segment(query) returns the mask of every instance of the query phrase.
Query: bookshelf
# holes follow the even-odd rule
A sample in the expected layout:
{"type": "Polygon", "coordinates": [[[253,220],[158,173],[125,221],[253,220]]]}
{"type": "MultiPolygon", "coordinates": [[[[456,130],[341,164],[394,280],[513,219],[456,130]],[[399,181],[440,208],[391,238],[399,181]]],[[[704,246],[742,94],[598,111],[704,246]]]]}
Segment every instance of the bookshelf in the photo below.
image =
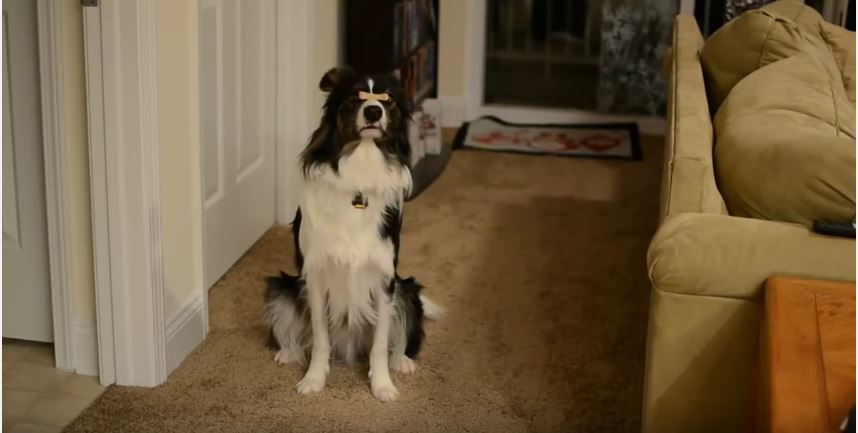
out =
{"type": "Polygon", "coordinates": [[[437,61],[438,0],[347,0],[345,13],[346,37],[345,57],[346,63],[360,73],[369,74],[391,74],[400,79],[414,106],[418,107],[427,97],[434,97],[436,93],[437,61]]]}
{"type": "Polygon", "coordinates": [[[438,0],[345,0],[345,39],[344,50],[346,64],[361,74],[391,74],[400,80],[415,109],[410,139],[413,157],[411,163],[413,182],[412,199],[440,175],[449,160],[451,152],[450,145],[443,145],[440,127],[440,104],[426,101],[437,97],[438,12],[439,8],[438,0]]]}

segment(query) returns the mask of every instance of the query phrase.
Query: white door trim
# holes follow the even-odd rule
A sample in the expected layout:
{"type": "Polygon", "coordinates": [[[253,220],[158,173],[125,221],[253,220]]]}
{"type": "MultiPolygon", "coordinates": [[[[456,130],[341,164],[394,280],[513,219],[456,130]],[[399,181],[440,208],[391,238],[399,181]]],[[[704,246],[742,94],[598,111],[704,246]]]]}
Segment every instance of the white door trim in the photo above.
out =
{"type": "Polygon", "coordinates": [[[468,35],[465,40],[465,56],[467,60],[464,65],[465,89],[466,115],[468,120],[475,119],[481,115],[480,111],[484,105],[485,44],[485,37],[487,14],[487,0],[472,0],[467,2],[467,15],[470,19],[468,35]]]}
{"type": "MultiPolygon", "coordinates": [[[[465,78],[465,96],[463,101],[449,100],[442,101],[444,111],[464,114],[464,121],[472,120],[485,115],[498,116],[512,122],[549,123],[563,123],[622,122],[638,122],[641,133],[654,134],[663,134],[666,123],[662,116],[623,115],[609,114],[583,110],[529,107],[524,107],[484,103],[485,49],[487,0],[467,0],[468,35],[465,39],[465,61],[461,72],[465,78]]],[[[460,120],[449,116],[444,126],[450,126],[460,120]]]]}
{"type": "Polygon", "coordinates": [[[113,327],[113,311],[110,295],[110,254],[108,229],[106,172],[105,161],[104,102],[103,97],[100,10],[85,7],[83,14],[86,92],[87,100],[87,134],[89,153],[91,207],[94,278],[96,309],[96,330],[100,381],[105,386],[116,382],[113,327]]]}
{"type": "Polygon", "coordinates": [[[155,0],[101,0],[99,7],[87,7],[84,11],[84,22],[93,227],[93,242],[96,279],[97,328],[101,380],[103,384],[154,386],[166,380],[166,335],[163,298],[164,282],[162,260],[160,182],[155,70],[155,0]]]}
{"type": "Polygon", "coordinates": [[[64,131],[63,104],[62,35],[60,12],[60,3],[52,0],[38,0],[37,8],[42,127],[47,221],[55,360],[57,368],[68,371],[75,371],[74,329],[74,297],[71,273],[71,254],[69,242],[67,191],[68,178],[66,174],[66,144],[64,131]]]}

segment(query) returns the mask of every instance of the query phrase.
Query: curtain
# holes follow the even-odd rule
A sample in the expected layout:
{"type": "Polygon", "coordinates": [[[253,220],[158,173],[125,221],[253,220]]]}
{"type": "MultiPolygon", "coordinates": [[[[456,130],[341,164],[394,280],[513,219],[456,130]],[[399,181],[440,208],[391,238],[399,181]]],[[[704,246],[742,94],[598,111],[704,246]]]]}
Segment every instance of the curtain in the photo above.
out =
{"type": "Polygon", "coordinates": [[[663,59],[670,45],[674,16],[677,12],[679,2],[664,0],[603,0],[602,11],[601,51],[598,96],[598,109],[605,112],[636,113],[655,115],[665,113],[665,78],[663,74],[663,59]]]}
{"type": "Polygon", "coordinates": [[[753,9],[756,9],[774,0],[726,0],[724,21],[725,23],[740,15],[746,11],[753,9]]]}

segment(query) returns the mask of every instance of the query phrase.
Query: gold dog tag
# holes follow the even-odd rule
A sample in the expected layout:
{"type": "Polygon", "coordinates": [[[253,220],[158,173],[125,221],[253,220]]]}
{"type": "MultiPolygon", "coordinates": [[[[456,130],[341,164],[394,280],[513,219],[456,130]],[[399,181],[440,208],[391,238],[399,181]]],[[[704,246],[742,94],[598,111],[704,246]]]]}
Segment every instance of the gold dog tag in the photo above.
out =
{"type": "Polygon", "coordinates": [[[361,91],[359,91],[359,99],[364,100],[389,101],[390,97],[389,94],[385,92],[380,94],[372,93],[361,91]]]}
{"type": "Polygon", "coordinates": [[[368,200],[361,194],[363,193],[358,192],[355,196],[351,203],[353,207],[357,209],[362,210],[366,209],[368,205],[368,200]]]}

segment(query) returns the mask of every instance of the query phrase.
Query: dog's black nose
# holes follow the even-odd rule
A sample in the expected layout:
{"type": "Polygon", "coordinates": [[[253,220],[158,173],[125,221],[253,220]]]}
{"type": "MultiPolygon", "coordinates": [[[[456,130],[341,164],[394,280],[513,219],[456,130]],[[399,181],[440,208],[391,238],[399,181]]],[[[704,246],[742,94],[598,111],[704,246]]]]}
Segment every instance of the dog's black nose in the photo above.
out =
{"type": "Polygon", "coordinates": [[[363,113],[366,120],[371,123],[375,122],[381,119],[382,115],[382,108],[375,105],[371,105],[364,108],[363,113]]]}

